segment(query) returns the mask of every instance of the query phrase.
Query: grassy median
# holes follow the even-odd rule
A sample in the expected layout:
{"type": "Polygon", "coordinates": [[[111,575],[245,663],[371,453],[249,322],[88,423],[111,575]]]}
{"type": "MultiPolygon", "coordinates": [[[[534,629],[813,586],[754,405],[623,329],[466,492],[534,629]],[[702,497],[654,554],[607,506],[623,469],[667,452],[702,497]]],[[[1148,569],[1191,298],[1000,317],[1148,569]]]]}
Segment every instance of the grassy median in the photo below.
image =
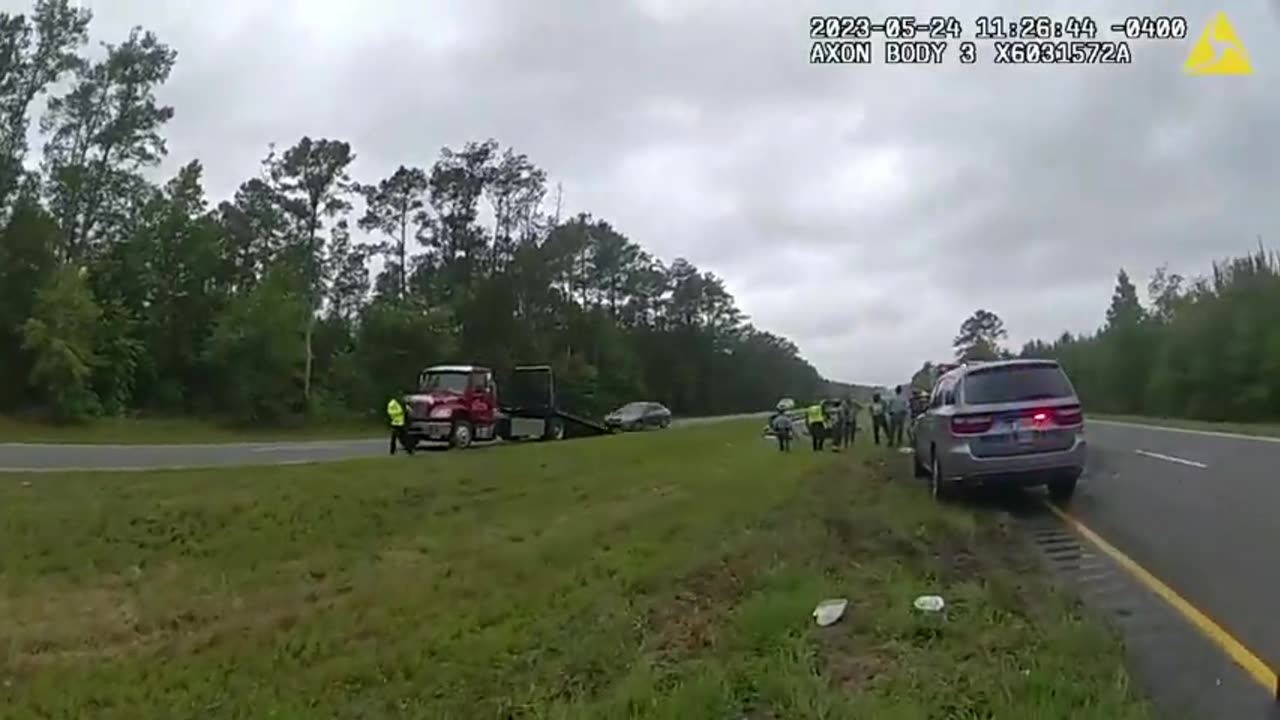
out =
{"type": "Polygon", "coordinates": [[[0,416],[0,442],[116,444],[172,444],[293,441],[379,437],[384,434],[383,428],[374,422],[351,421],[332,423],[316,423],[298,426],[251,428],[192,418],[102,418],[69,425],[55,425],[32,420],[0,416]]]}
{"type": "Polygon", "coordinates": [[[781,455],[758,437],[758,420],[596,439],[295,467],[88,475],[0,476],[0,706],[10,718],[272,717],[555,718],[1143,718],[1149,710],[1130,690],[1118,642],[1048,584],[1015,530],[998,518],[932,505],[923,491],[891,477],[906,470],[900,456],[872,452],[781,455]],[[848,596],[847,616],[833,627],[816,628],[810,615],[817,600],[848,596]],[[950,602],[944,615],[924,616],[910,606],[920,593],[940,593],[950,602]]]}

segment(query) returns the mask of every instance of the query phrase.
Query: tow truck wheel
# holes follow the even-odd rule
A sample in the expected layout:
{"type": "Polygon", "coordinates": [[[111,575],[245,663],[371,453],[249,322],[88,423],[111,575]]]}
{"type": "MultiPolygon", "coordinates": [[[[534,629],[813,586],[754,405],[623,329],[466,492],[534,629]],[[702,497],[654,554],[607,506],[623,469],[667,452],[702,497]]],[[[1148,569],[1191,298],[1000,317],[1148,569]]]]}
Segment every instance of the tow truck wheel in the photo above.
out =
{"type": "Polygon", "coordinates": [[[557,420],[548,420],[546,431],[543,437],[544,441],[560,440],[564,438],[565,434],[565,429],[563,423],[557,420]]]}
{"type": "Polygon", "coordinates": [[[455,421],[452,426],[451,437],[451,446],[458,449],[465,449],[471,445],[473,438],[473,430],[469,422],[462,421],[455,421]]]}

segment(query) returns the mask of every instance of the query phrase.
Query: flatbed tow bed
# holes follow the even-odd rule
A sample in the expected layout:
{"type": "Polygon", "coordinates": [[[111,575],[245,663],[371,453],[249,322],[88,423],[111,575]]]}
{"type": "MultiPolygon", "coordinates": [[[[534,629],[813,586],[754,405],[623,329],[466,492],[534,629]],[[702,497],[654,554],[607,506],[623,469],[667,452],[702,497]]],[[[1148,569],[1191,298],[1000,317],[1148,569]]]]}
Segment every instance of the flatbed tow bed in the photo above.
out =
{"type": "Polygon", "coordinates": [[[552,367],[548,365],[521,365],[513,368],[512,381],[506,395],[512,402],[500,405],[498,436],[504,439],[526,439],[533,438],[549,440],[607,435],[614,432],[603,423],[568,412],[558,406],[552,367]]]}
{"type": "Polygon", "coordinates": [[[610,434],[614,432],[601,422],[589,419],[560,410],[555,410],[554,415],[566,425],[566,429],[573,428],[578,432],[566,432],[566,437],[592,436],[610,434]]]}

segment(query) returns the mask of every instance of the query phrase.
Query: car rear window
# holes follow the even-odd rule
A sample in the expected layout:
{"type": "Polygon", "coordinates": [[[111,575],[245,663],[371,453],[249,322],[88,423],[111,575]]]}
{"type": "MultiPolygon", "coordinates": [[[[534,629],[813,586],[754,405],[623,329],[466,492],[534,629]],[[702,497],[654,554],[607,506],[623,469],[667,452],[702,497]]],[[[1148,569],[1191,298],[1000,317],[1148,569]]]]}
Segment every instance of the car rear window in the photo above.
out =
{"type": "Polygon", "coordinates": [[[1072,396],[1074,391],[1066,375],[1058,365],[1010,365],[976,370],[965,375],[963,381],[963,396],[965,404],[987,404],[1052,399],[1072,396]]]}

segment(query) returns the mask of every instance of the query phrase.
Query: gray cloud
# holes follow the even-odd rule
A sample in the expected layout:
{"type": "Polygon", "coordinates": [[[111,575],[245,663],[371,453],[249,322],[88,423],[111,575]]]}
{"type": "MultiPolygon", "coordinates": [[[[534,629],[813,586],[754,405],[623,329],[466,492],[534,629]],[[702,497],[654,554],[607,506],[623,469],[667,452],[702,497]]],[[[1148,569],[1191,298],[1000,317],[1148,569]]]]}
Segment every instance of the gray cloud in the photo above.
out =
{"type": "MultiPolygon", "coordinates": [[[[818,67],[807,63],[807,16],[853,11],[850,3],[683,0],[542,0],[386,0],[377,3],[232,0],[206,5],[129,0],[92,1],[97,39],[117,40],[135,23],[154,30],[180,51],[178,65],[163,98],[178,110],[170,129],[171,169],[194,156],[205,161],[211,194],[224,197],[253,172],[269,142],[288,143],[305,133],[348,139],[358,151],[357,173],[373,180],[402,163],[429,164],[441,146],[492,136],[527,153],[564,185],[567,211],[592,210],[662,257],[685,256],[722,277],[756,324],[792,338],[825,375],[894,384],[925,360],[945,356],[959,322],[979,305],[1004,316],[1014,342],[1098,325],[1118,266],[1126,266],[1139,282],[1161,262],[1184,274],[1205,271],[1212,260],[1276,234],[1280,142],[1275,137],[1279,15],[1272,0],[1233,4],[1229,16],[1250,52],[1255,75],[1242,78],[1187,77],[1180,68],[1192,41],[1135,42],[1132,66],[1028,68],[960,65],[952,58],[945,67],[818,67]]],[[[957,6],[937,2],[858,3],[856,13],[934,15],[957,6]]],[[[1043,12],[1093,16],[1102,26],[1124,19],[1101,2],[1037,4],[1043,12]]],[[[1025,2],[975,4],[959,16],[969,33],[978,14],[1026,12],[1025,2]]],[[[1168,12],[1167,3],[1127,3],[1124,14],[1168,12]]],[[[1212,12],[1186,11],[1196,37],[1212,12]]]]}

